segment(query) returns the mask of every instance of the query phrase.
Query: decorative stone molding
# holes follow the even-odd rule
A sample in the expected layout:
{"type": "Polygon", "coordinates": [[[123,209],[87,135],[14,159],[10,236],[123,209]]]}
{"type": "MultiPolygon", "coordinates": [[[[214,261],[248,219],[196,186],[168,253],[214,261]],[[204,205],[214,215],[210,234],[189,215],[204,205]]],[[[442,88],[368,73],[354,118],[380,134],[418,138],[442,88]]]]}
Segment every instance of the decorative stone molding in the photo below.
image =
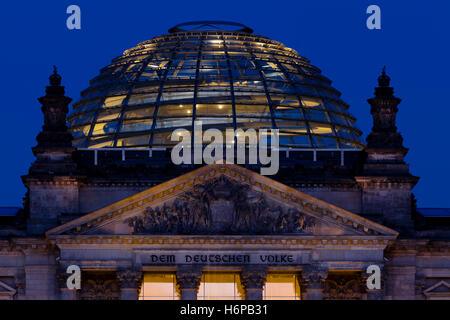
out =
{"type": "Polygon", "coordinates": [[[121,270],[117,271],[117,276],[119,280],[121,289],[122,288],[137,289],[141,284],[143,275],[141,271],[140,270],[124,269],[125,270],[121,270]]]}
{"type": "Polygon", "coordinates": [[[172,204],[162,206],[154,209],[150,207],[146,209],[143,215],[132,217],[127,220],[133,234],[170,234],[235,233],[244,234],[301,233],[314,234],[315,218],[305,215],[293,208],[287,210],[281,206],[270,202],[262,193],[250,194],[250,186],[246,184],[239,184],[223,175],[216,178],[211,180],[204,184],[195,185],[192,192],[186,192],[177,197],[172,204]]]}
{"type": "Polygon", "coordinates": [[[197,185],[207,185],[209,181],[225,175],[227,179],[233,180],[236,185],[249,185],[254,190],[262,193],[266,197],[284,203],[289,203],[291,207],[296,208],[306,215],[316,218],[324,219],[357,234],[366,235],[388,235],[394,238],[399,234],[393,230],[363,218],[343,209],[330,204],[270,179],[259,175],[247,169],[231,164],[213,164],[198,169],[118,202],[48,231],[46,235],[57,234],[77,235],[89,233],[109,222],[119,220],[120,216],[130,211],[144,210],[154,202],[162,203],[175,200],[174,198],[184,193],[192,192],[197,185]]]}
{"type": "Polygon", "coordinates": [[[255,266],[253,267],[244,268],[242,272],[241,273],[241,281],[245,289],[260,289],[262,290],[265,284],[266,279],[267,275],[267,270],[266,268],[258,267],[255,266]]]}
{"type": "Polygon", "coordinates": [[[397,189],[401,188],[402,189],[411,190],[417,183],[420,178],[412,176],[400,177],[388,177],[366,176],[358,176],[354,178],[362,189],[388,189],[392,188],[397,189]]]}
{"type": "Polygon", "coordinates": [[[324,266],[318,265],[306,266],[302,271],[302,275],[303,279],[302,281],[302,285],[305,291],[305,295],[304,296],[306,300],[323,300],[323,293],[325,280],[328,275],[328,269],[324,266]]]}
{"type": "Polygon", "coordinates": [[[366,286],[365,277],[360,273],[352,273],[348,274],[344,273],[337,273],[333,274],[329,274],[324,284],[324,300],[362,300],[365,292],[366,286]]]}
{"type": "Polygon", "coordinates": [[[117,277],[119,281],[121,293],[121,300],[138,300],[139,295],[139,291],[142,281],[143,276],[141,270],[129,269],[122,270],[117,270],[117,277]]]}
{"type": "Polygon", "coordinates": [[[200,284],[202,273],[200,268],[191,266],[178,266],[176,273],[176,282],[177,288],[180,293],[181,300],[197,300],[197,294],[200,284]]]}
{"type": "Polygon", "coordinates": [[[206,245],[215,245],[240,246],[244,245],[258,247],[266,245],[273,247],[274,245],[283,246],[293,246],[296,248],[310,248],[319,245],[336,246],[336,248],[342,248],[342,246],[354,246],[372,248],[376,246],[383,248],[391,243],[394,240],[374,237],[358,239],[345,237],[336,239],[335,237],[328,238],[324,237],[311,238],[305,239],[299,236],[292,235],[284,236],[269,236],[263,237],[259,236],[224,236],[220,237],[208,236],[180,236],[176,235],[162,236],[150,236],[102,235],[94,236],[78,236],[75,238],[68,238],[65,236],[57,237],[54,242],[59,245],[97,245],[102,244],[106,245],[117,244],[126,246],[133,245],[158,245],[173,246],[182,245],[187,247],[191,246],[206,245]]]}
{"type": "Polygon", "coordinates": [[[189,289],[194,289],[197,291],[199,287],[202,273],[200,269],[191,266],[187,267],[188,266],[184,267],[181,267],[177,269],[176,276],[176,283],[178,287],[180,290],[189,289]]]}
{"type": "Polygon", "coordinates": [[[87,272],[82,274],[82,284],[81,289],[79,293],[79,299],[84,300],[117,300],[121,299],[121,292],[118,280],[113,273],[91,272],[93,273],[87,272]]]}
{"type": "Polygon", "coordinates": [[[441,280],[436,283],[430,287],[424,290],[423,293],[426,296],[427,300],[448,300],[450,297],[450,282],[443,280],[441,280]]]}
{"type": "Polygon", "coordinates": [[[262,300],[262,294],[264,286],[266,281],[267,273],[267,269],[262,267],[256,266],[252,266],[243,269],[241,273],[241,281],[246,293],[246,300],[262,300]]]}
{"type": "Polygon", "coordinates": [[[323,285],[328,275],[328,270],[326,267],[318,265],[316,266],[312,265],[314,266],[309,266],[304,268],[302,272],[302,275],[304,279],[306,287],[307,290],[312,289],[323,289],[323,285]]]}
{"type": "Polygon", "coordinates": [[[114,181],[84,181],[83,183],[83,187],[87,187],[87,188],[91,187],[102,188],[121,188],[134,187],[132,188],[139,187],[146,188],[153,187],[159,185],[159,182],[154,182],[138,181],[132,182],[134,181],[118,181],[120,182],[114,181]]]}

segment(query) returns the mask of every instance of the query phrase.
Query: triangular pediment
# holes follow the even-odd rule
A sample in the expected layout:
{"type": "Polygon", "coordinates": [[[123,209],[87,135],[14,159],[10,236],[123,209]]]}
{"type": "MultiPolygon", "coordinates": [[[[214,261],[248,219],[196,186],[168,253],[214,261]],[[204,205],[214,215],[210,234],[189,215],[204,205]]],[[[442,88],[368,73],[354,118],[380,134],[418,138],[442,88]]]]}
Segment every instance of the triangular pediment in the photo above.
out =
{"type": "Polygon", "coordinates": [[[426,295],[441,294],[445,293],[449,295],[450,295],[450,284],[443,280],[442,280],[425,290],[424,289],[424,294],[426,295]]]}
{"type": "Polygon", "coordinates": [[[397,237],[397,232],[345,210],[239,166],[230,164],[213,164],[196,170],[122,200],[55,228],[47,232],[48,237],[60,235],[134,235],[167,234],[195,235],[200,234],[262,234],[266,235],[281,234],[345,236],[370,236],[379,235],[397,237]]]}

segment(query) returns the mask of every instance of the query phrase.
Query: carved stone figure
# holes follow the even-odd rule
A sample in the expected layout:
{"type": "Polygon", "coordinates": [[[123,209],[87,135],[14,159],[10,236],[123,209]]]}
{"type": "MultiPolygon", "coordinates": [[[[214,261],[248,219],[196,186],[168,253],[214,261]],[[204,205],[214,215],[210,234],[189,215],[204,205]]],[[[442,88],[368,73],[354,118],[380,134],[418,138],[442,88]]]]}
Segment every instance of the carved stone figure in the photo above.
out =
{"type": "Polygon", "coordinates": [[[324,287],[324,300],[362,300],[365,292],[364,281],[363,277],[359,274],[329,274],[328,278],[325,280],[324,287]]]}
{"type": "Polygon", "coordinates": [[[87,273],[82,276],[82,284],[81,289],[79,293],[79,300],[119,300],[121,296],[119,280],[117,278],[114,273],[109,274],[107,273],[87,273]]]}
{"type": "Polygon", "coordinates": [[[280,205],[269,202],[262,193],[252,192],[248,184],[240,184],[223,175],[204,184],[194,186],[193,191],[187,192],[181,195],[170,204],[165,204],[156,208],[149,207],[140,215],[126,220],[133,234],[262,234],[295,233],[314,233],[315,220],[293,208],[285,209],[280,205]]]}

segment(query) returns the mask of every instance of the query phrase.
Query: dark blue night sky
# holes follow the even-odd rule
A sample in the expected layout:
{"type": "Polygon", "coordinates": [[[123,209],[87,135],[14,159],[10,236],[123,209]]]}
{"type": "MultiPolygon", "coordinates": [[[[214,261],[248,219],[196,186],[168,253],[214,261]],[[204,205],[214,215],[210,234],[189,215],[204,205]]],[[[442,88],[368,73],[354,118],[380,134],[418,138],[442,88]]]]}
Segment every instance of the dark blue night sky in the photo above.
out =
{"type": "Polygon", "coordinates": [[[164,33],[171,27],[182,22],[198,20],[228,20],[242,23],[254,29],[256,34],[267,36],[295,49],[332,80],[334,87],[341,91],[343,100],[350,104],[350,112],[358,119],[356,126],[364,132],[364,140],[373,125],[369,106],[365,99],[373,96],[373,90],[382,68],[386,64],[397,96],[403,99],[398,116],[398,127],[404,138],[404,145],[410,149],[407,159],[411,166],[411,172],[422,178],[414,190],[420,207],[450,207],[450,197],[445,187],[450,179],[449,118],[450,62],[449,25],[450,3],[446,1],[405,1],[358,0],[346,1],[323,0],[307,1],[298,0],[292,1],[216,1],[115,1],[55,0],[51,1],[12,1],[2,2],[0,24],[2,47],[0,54],[2,65],[2,120],[0,128],[2,143],[0,160],[2,177],[1,181],[0,206],[20,206],[25,192],[20,176],[25,174],[34,158],[30,148],[36,145],[35,138],[41,128],[43,119],[37,98],[45,94],[45,88],[54,63],[58,66],[67,95],[77,101],[80,91],[87,88],[91,79],[114,58],[138,43],[164,33]],[[66,8],[72,4],[80,5],[82,13],[82,28],[79,32],[66,29],[66,8]],[[371,31],[366,28],[366,8],[372,4],[380,5],[382,12],[382,30],[371,31]]]}

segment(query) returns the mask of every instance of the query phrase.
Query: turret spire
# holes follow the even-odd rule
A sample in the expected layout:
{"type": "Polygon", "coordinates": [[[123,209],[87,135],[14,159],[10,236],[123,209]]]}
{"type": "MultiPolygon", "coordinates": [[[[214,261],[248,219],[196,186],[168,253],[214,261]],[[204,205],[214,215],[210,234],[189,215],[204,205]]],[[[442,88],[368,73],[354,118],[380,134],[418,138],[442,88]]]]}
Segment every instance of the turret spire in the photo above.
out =
{"type": "Polygon", "coordinates": [[[378,82],[379,86],[375,88],[375,97],[367,100],[371,106],[371,113],[373,117],[373,128],[367,139],[367,148],[393,148],[404,149],[402,144],[403,140],[401,134],[397,132],[396,121],[396,117],[401,99],[394,96],[394,89],[390,85],[390,78],[386,73],[386,67],[384,67],[381,76],[378,77],[378,82]]]}
{"type": "Polygon", "coordinates": [[[384,66],[382,71],[382,75],[378,78],[379,87],[389,87],[391,78],[386,74],[386,66],[384,66]]]}
{"type": "Polygon", "coordinates": [[[53,74],[49,77],[50,83],[53,86],[60,86],[62,77],[57,73],[57,67],[55,66],[53,66],[53,74]]]}
{"type": "Polygon", "coordinates": [[[72,99],[65,96],[65,91],[61,83],[62,78],[58,73],[55,65],[53,71],[49,78],[50,85],[46,87],[46,95],[38,99],[42,105],[41,109],[44,116],[44,124],[41,131],[36,138],[38,145],[32,149],[37,159],[30,169],[30,173],[55,173],[71,171],[74,166],[72,159],[72,153],[75,149],[72,146],[72,136],[68,130],[66,123],[66,118],[68,111],[68,106],[72,99]]]}

